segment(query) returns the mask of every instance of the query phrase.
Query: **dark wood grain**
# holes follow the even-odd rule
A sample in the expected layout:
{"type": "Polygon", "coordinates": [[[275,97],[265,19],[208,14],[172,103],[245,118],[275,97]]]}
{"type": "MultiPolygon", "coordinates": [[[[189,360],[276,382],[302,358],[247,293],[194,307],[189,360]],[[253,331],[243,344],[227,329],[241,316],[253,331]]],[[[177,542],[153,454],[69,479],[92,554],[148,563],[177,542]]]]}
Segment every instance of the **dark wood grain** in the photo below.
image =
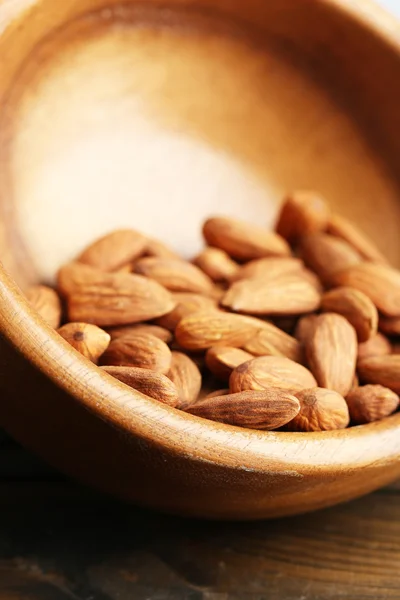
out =
{"type": "Polygon", "coordinates": [[[61,482],[39,483],[16,482],[0,484],[0,600],[245,600],[400,599],[400,485],[393,486],[354,502],[306,516],[256,523],[211,523],[169,517],[130,507],[70,484],[61,482]]]}

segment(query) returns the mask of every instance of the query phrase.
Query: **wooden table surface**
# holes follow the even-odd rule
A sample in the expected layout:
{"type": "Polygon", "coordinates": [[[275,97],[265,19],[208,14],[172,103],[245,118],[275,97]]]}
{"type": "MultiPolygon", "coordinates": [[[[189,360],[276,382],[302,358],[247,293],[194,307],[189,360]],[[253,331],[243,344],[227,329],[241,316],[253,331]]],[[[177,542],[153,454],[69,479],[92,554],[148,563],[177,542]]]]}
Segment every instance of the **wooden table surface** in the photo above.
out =
{"type": "Polygon", "coordinates": [[[121,504],[66,481],[14,444],[2,442],[0,466],[0,600],[235,600],[400,599],[400,483],[354,502],[310,515],[282,520],[235,524],[202,522],[169,517],[121,504]]]}

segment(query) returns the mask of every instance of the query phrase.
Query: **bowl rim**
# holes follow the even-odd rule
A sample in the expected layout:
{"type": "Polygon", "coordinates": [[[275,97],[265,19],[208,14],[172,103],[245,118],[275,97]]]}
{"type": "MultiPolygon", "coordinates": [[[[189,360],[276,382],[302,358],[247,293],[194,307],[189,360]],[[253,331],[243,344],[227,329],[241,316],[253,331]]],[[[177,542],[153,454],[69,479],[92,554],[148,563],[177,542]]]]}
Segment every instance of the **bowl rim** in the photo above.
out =
{"type": "MultiPolygon", "coordinates": [[[[209,421],[172,408],[137,392],[108,375],[76,351],[36,313],[10,275],[0,265],[0,331],[13,346],[48,378],[97,417],[129,435],[136,436],[172,453],[185,455],[201,462],[210,462],[237,469],[256,471],[260,473],[285,471],[296,474],[309,469],[310,464],[325,473],[342,469],[344,463],[350,464],[353,469],[390,461],[400,456],[400,413],[378,422],[337,431],[306,433],[270,432],[246,429],[209,421]]],[[[371,0],[364,0],[362,8],[357,0],[318,0],[323,4],[339,10],[391,46],[400,54],[400,23],[371,0]]]]}

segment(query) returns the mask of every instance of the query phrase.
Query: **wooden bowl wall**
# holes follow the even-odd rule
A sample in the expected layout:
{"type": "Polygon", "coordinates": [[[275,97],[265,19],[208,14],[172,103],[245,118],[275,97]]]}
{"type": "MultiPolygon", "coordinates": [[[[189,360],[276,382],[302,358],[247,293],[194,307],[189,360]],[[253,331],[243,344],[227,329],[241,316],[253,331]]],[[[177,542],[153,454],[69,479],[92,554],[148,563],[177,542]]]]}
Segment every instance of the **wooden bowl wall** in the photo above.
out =
{"type": "Polygon", "coordinates": [[[0,424],[18,440],[68,475],[125,499],[175,513],[225,519],[253,519],[309,511],[367,493],[400,475],[400,414],[379,423],[338,432],[314,434],[262,433],[215,424],[170,409],[125,388],[81,358],[32,312],[14,281],[23,288],[32,281],[51,280],[58,265],[73,256],[88,240],[114,227],[130,225],[161,237],[186,254],[199,247],[199,223],[207,214],[218,211],[271,223],[280,197],[287,188],[310,187],[320,190],[338,211],[357,220],[394,262],[399,262],[400,84],[400,48],[397,24],[371,4],[334,0],[247,0],[180,0],[129,2],[106,0],[62,0],[10,0],[0,6],[0,210],[0,243],[4,268],[0,274],[0,360],[2,397],[0,424]]]}

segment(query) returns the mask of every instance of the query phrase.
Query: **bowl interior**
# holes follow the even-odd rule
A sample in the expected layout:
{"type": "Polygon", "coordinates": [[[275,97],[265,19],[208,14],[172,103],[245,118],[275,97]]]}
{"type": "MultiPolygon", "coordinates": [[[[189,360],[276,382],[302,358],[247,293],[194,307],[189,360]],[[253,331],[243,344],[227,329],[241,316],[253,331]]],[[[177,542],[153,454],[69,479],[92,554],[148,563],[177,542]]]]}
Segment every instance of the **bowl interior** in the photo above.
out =
{"type": "Polygon", "coordinates": [[[187,255],[200,247],[200,221],[211,213],[227,213],[270,225],[279,200],[286,189],[318,188],[341,213],[354,218],[395,262],[400,253],[399,150],[393,140],[400,131],[390,101],[380,90],[390,79],[392,88],[397,57],[377,38],[372,46],[356,22],[351,23],[322,3],[311,9],[307,3],[251,1],[245,8],[234,1],[217,3],[169,1],[165,6],[153,2],[104,5],[100,0],[64,1],[59,13],[49,9],[50,1],[34,1],[22,23],[17,20],[0,48],[11,56],[0,92],[1,122],[2,211],[7,221],[6,237],[12,256],[4,262],[23,285],[29,278],[51,280],[59,264],[71,258],[86,242],[113,228],[131,226],[159,237],[187,255]],[[369,52],[384,59],[385,68],[380,69],[373,82],[364,75],[369,52]],[[340,49],[335,42],[339,33],[344,41],[340,49]],[[339,61],[346,57],[346,73],[339,61]]]}

